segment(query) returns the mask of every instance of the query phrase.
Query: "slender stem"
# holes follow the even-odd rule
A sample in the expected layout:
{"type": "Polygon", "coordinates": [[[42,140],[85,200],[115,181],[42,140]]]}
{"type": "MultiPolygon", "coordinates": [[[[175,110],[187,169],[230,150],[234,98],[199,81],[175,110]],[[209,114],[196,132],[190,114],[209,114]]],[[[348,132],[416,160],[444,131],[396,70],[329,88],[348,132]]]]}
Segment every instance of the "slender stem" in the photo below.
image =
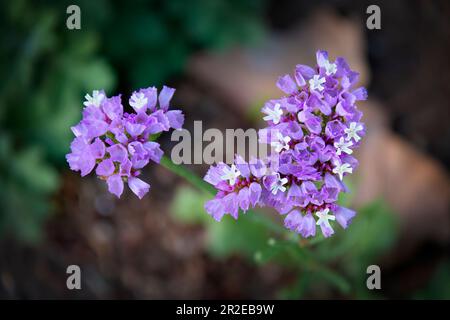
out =
{"type": "Polygon", "coordinates": [[[195,174],[188,169],[181,165],[177,165],[172,162],[170,158],[164,155],[159,163],[170,171],[176,174],[185,179],[198,189],[209,194],[214,195],[216,190],[210,185],[204,181],[195,174]]]}

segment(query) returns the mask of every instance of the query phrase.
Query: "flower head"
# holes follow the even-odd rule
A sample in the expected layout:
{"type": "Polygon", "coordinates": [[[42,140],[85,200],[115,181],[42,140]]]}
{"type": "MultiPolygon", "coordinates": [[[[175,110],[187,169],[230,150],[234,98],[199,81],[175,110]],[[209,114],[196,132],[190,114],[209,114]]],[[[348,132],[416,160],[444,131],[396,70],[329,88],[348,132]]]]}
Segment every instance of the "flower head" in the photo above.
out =
{"type": "Polygon", "coordinates": [[[75,138],[71,145],[71,152],[65,156],[71,169],[75,171],[80,171],[82,176],[85,176],[94,170],[99,178],[106,181],[109,191],[119,198],[123,192],[125,182],[140,199],[150,190],[150,185],[139,178],[142,169],[151,161],[159,163],[163,153],[158,143],[150,140],[153,135],[172,128],[180,129],[184,121],[184,117],[180,110],[167,110],[174,89],[165,87],[165,96],[160,99],[160,108],[156,109],[156,89],[152,87],[140,90],[133,93],[129,101],[130,105],[136,113],[126,113],[121,102],[121,95],[109,98],[101,91],[94,90],[92,96],[86,94],[82,120],[72,128],[75,138]]]}
{"type": "Polygon", "coordinates": [[[333,226],[336,222],[346,229],[356,213],[351,210],[337,205],[338,193],[348,191],[343,182],[344,176],[353,173],[358,162],[352,155],[355,148],[359,147],[360,141],[365,133],[364,125],[361,121],[362,114],[356,106],[356,101],[367,99],[367,90],[362,87],[353,89],[358,80],[358,73],[351,70],[343,57],[331,62],[326,51],[317,51],[317,64],[314,68],[303,65],[296,65],[294,77],[286,74],[278,79],[277,86],[286,94],[278,99],[272,99],[266,103],[262,109],[267,126],[259,131],[260,142],[271,144],[274,152],[266,159],[258,159],[257,165],[250,164],[237,157],[234,163],[236,169],[223,164],[210,168],[204,179],[210,183],[218,190],[216,197],[208,202],[205,207],[209,214],[218,220],[225,214],[230,214],[237,219],[239,209],[245,212],[248,208],[256,205],[273,207],[281,214],[286,214],[285,227],[305,237],[315,236],[318,226],[325,237],[329,237],[334,233],[333,226]],[[236,177],[238,170],[241,176],[236,177]]]}

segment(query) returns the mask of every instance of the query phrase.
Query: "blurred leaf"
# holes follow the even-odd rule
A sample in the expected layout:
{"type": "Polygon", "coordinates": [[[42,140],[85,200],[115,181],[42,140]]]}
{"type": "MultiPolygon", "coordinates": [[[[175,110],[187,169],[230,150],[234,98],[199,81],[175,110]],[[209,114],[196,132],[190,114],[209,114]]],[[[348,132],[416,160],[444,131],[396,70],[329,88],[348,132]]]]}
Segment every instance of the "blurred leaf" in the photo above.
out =
{"type": "Polygon", "coordinates": [[[206,214],[206,213],[203,207],[205,202],[208,198],[207,196],[197,191],[190,187],[184,186],[177,188],[173,200],[172,200],[170,212],[176,219],[184,223],[192,224],[196,224],[200,223],[205,222],[211,218],[206,214]]]}
{"type": "Polygon", "coordinates": [[[450,262],[447,258],[447,260],[443,262],[437,270],[435,274],[425,288],[415,293],[413,296],[415,299],[436,300],[450,300],[450,262]]]}
{"type": "Polygon", "coordinates": [[[238,222],[228,215],[224,216],[220,222],[215,221],[211,217],[208,225],[207,242],[208,248],[211,254],[217,257],[225,257],[234,253],[238,252],[243,254],[250,258],[253,258],[256,252],[261,251],[265,245],[267,238],[267,231],[251,221],[245,214],[241,214],[238,222]]]}

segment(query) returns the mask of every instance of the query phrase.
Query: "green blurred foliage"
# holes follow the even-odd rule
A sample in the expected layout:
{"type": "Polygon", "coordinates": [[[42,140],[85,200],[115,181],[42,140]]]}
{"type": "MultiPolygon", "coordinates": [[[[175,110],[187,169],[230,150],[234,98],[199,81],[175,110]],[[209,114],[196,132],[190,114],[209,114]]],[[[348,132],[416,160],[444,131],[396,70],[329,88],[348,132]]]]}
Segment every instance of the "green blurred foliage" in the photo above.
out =
{"type": "Polygon", "coordinates": [[[431,280],[425,288],[415,293],[413,296],[416,299],[423,299],[428,300],[433,299],[450,300],[450,260],[448,259],[442,263],[437,270],[431,280]]]}
{"type": "MultiPolygon", "coordinates": [[[[344,231],[339,225],[335,226],[336,235],[326,240],[320,236],[310,240],[301,239],[297,234],[286,231],[282,235],[271,232],[258,218],[265,212],[254,212],[240,215],[237,221],[227,215],[220,223],[212,219],[203,209],[203,205],[210,196],[204,194],[187,187],[177,189],[171,210],[175,218],[185,223],[204,224],[207,234],[206,244],[211,255],[222,258],[238,253],[250,258],[257,264],[274,263],[282,265],[296,274],[296,280],[288,287],[281,290],[280,298],[323,297],[332,297],[337,294],[348,297],[371,298],[373,294],[366,287],[367,276],[366,271],[367,266],[377,263],[378,259],[392,247],[397,235],[397,229],[395,216],[383,201],[377,200],[359,209],[358,214],[348,229],[344,231]]],[[[351,200],[350,192],[339,200],[342,205],[348,205],[351,200]]],[[[278,219],[272,223],[282,224],[282,220],[278,219]]]]}
{"type": "Polygon", "coordinates": [[[38,240],[42,233],[42,223],[52,210],[51,198],[59,186],[58,168],[65,167],[64,155],[68,152],[72,134],[69,128],[81,118],[83,94],[102,87],[109,95],[116,89],[127,91],[143,86],[160,85],[182,72],[188,58],[194,52],[205,49],[221,49],[239,42],[250,42],[258,39],[263,33],[262,16],[264,1],[252,0],[216,1],[203,0],[139,1],[48,1],[15,0],[0,2],[0,38],[2,45],[0,52],[0,180],[0,235],[6,232],[32,242],[38,240]],[[81,8],[81,30],[68,30],[66,26],[66,8],[73,3],[81,8]]]}

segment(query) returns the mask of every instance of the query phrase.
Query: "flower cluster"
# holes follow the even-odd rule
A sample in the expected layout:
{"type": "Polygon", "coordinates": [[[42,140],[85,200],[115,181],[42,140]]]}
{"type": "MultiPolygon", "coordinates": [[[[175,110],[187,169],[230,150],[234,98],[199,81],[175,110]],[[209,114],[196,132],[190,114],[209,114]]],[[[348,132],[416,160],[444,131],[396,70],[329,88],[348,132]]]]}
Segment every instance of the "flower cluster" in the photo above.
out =
{"type": "Polygon", "coordinates": [[[129,100],[129,104],[135,112],[129,113],[125,112],[121,100],[121,95],[108,98],[103,91],[94,91],[92,95],[87,94],[81,121],[71,129],[76,137],[71,144],[71,153],[67,154],[66,158],[72,170],[81,172],[81,176],[85,176],[95,169],[97,176],[106,181],[109,191],[118,197],[122,194],[125,181],[132,191],[141,199],[150,189],[150,185],[137,177],[150,160],[158,164],[163,154],[159,144],[151,140],[159,134],[172,128],[180,130],[184,121],[184,116],[180,110],[168,110],[170,101],[176,89],[164,86],[158,97],[157,88],[151,87],[134,92],[129,100]]]}
{"type": "Polygon", "coordinates": [[[315,236],[318,225],[324,236],[329,238],[334,232],[331,221],[336,221],[345,229],[356,213],[352,210],[339,206],[337,200],[339,193],[348,191],[342,181],[345,175],[352,174],[359,162],[352,156],[353,150],[359,146],[365,133],[364,123],[360,122],[363,113],[357,109],[356,102],[367,98],[367,91],[364,87],[354,88],[360,74],[351,70],[344,58],[338,58],[332,63],[326,51],[317,51],[317,64],[314,68],[304,65],[297,65],[294,76],[286,75],[279,78],[277,85],[286,95],[280,98],[268,101],[262,109],[267,126],[259,131],[260,142],[271,144],[273,151],[268,159],[253,159],[247,164],[239,155],[232,166],[222,163],[210,168],[204,179],[218,190],[216,197],[205,204],[206,211],[217,220],[221,219],[225,213],[237,218],[239,209],[245,212],[249,207],[262,206],[269,206],[286,215],[284,222],[287,228],[300,234],[304,237],[315,236]]]}

